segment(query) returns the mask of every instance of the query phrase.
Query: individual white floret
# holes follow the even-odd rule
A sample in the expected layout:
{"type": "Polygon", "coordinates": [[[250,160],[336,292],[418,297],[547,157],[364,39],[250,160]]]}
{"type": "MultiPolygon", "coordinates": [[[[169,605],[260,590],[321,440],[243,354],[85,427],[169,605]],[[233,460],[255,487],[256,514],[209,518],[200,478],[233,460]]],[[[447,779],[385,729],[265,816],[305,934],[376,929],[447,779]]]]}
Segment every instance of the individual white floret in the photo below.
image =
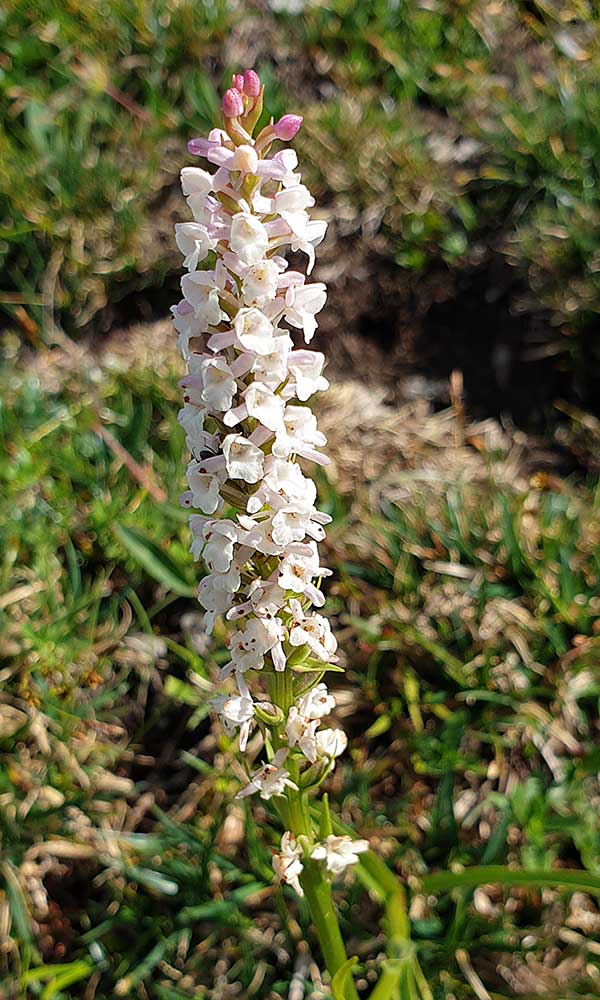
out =
{"type": "Polygon", "coordinates": [[[264,313],[254,306],[240,309],[234,318],[234,328],[238,343],[244,349],[258,355],[267,355],[272,353],[274,349],[274,330],[273,325],[264,313]]]}
{"type": "Polygon", "coordinates": [[[269,238],[267,230],[258,218],[248,212],[241,212],[233,216],[231,221],[230,244],[231,250],[238,255],[245,264],[254,265],[264,258],[269,245],[269,238]]]}
{"type": "Polygon", "coordinates": [[[335,875],[348,867],[358,863],[360,854],[368,850],[369,845],[367,840],[354,840],[346,835],[338,836],[331,834],[322,842],[316,845],[311,854],[312,859],[325,861],[326,869],[335,875]]]}
{"type": "Polygon", "coordinates": [[[214,249],[216,242],[209,234],[206,226],[195,223],[180,223],[175,226],[176,242],[179,249],[184,256],[183,265],[193,272],[197,267],[207,256],[210,250],[214,249]]]}
{"type": "Polygon", "coordinates": [[[209,172],[203,169],[195,167],[184,167],[181,171],[180,175],[183,194],[187,197],[194,194],[208,194],[213,188],[213,177],[209,172]]]}
{"type": "Polygon", "coordinates": [[[316,730],[319,724],[318,720],[310,720],[300,714],[296,706],[292,706],[289,711],[285,732],[290,748],[298,746],[304,755],[311,763],[315,763],[318,755],[316,730]]]}
{"type": "Polygon", "coordinates": [[[244,277],[242,285],[242,296],[245,305],[262,307],[268,301],[276,297],[279,274],[279,266],[272,260],[265,259],[259,261],[249,268],[244,277]]]}
{"type": "Polygon", "coordinates": [[[202,531],[203,546],[202,553],[203,559],[211,572],[220,573],[227,573],[233,560],[235,547],[238,538],[239,528],[231,521],[226,519],[218,520],[201,518],[203,522],[202,531]]]}
{"type": "Polygon", "coordinates": [[[291,286],[288,290],[286,297],[287,307],[285,313],[286,320],[293,326],[303,330],[305,341],[309,343],[318,327],[315,316],[325,305],[327,294],[325,284],[318,282],[298,286],[291,286]]]}
{"type": "Polygon", "coordinates": [[[217,615],[226,613],[231,607],[233,603],[233,596],[240,587],[241,579],[239,569],[234,563],[227,573],[217,573],[209,574],[200,581],[198,588],[198,600],[206,612],[204,620],[209,635],[214,625],[214,621],[217,615]]]}
{"type": "Polygon", "coordinates": [[[213,698],[210,703],[227,733],[231,734],[239,728],[239,747],[242,752],[245,750],[254,717],[254,703],[247,685],[242,677],[237,677],[239,695],[218,695],[213,698]]]}
{"type": "Polygon", "coordinates": [[[325,359],[323,353],[305,350],[292,351],[288,358],[289,371],[294,380],[294,388],[297,398],[302,401],[308,400],[315,392],[328,390],[329,381],[322,375],[325,359]]]}
{"type": "Polygon", "coordinates": [[[222,504],[220,492],[220,480],[218,476],[199,471],[203,468],[202,463],[192,459],[187,468],[186,475],[191,494],[191,505],[209,515],[215,513],[222,504]]]}
{"type": "Polygon", "coordinates": [[[318,553],[314,544],[306,545],[299,543],[292,543],[286,551],[279,568],[278,583],[282,589],[291,591],[296,594],[306,594],[317,607],[324,605],[324,595],[313,585],[312,580],[316,577],[331,575],[331,571],[319,565],[318,553]]]}
{"type": "Polygon", "coordinates": [[[231,434],[225,437],[222,447],[227,473],[231,479],[240,479],[250,484],[258,482],[262,478],[264,463],[264,452],[249,440],[238,434],[231,434]]]}
{"type": "Polygon", "coordinates": [[[283,794],[286,787],[297,789],[297,785],[290,779],[288,771],[282,767],[288,752],[286,748],[281,748],[275,755],[271,763],[265,764],[252,774],[248,783],[242,790],[238,792],[236,798],[243,798],[256,792],[260,793],[261,798],[268,800],[273,796],[283,794]]]}
{"type": "Polygon", "coordinates": [[[220,322],[222,315],[219,299],[219,288],[215,286],[214,275],[207,271],[195,271],[183,276],[181,280],[182,291],[187,302],[191,305],[194,312],[194,317],[201,322],[204,330],[209,326],[215,326],[220,322]]]}
{"type": "Polygon", "coordinates": [[[290,631],[289,638],[290,645],[298,647],[306,644],[313,655],[325,662],[331,662],[335,655],[337,648],[337,642],[332,632],[329,622],[324,616],[315,613],[305,617],[295,623],[290,631]]]}
{"type": "Polygon", "coordinates": [[[227,426],[234,426],[248,416],[252,417],[268,429],[275,431],[282,422],[285,404],[281,397],[274,394],[268,386],[255,381],[243,392],[243,403],[225,413],[224,422],[227,426]]]}
{"type": "Polygon", "coordinates": [[[309,719],[321,719],[330,714],[335,707],[336,703],[333,695],[329,694],[325,683],[320,682],[300,699],[297,703],[298,710],[300,714],[309,719]]]}
{"type": "Polygon", "coordinates": [[[316,749],[318,758],[326,758],[333,766],[333,761],[346,750],[348,743],[348,739],[346,733],[340,729],[325,729],[316,732],[316,749]]]}
{"type": "Polygon", "coordinates": [[[220,674],[220,679],[224,679],[234,670],[240,674],[248,670],[259,670],[263,668],[266,654],[270,652],[275,666],[278,670],[285,669],[285,654],[283,653],[282,642],[284,635],[282,623],[279,618],[250,618],[245,626],[231,636],[229,647],[232,660],[222,668],[220,674]]]}
{"type": "Polygon", "coordinates": [[[234,397],[237,391],[237,384],[229,366],[223,358],[216,357],[208,359],[202,362],[201,371],[201,376],[203,380],[202,398],[206,405],[217,411],[225,411],[230,409],[234,397]]]}
{"type": "Polygon", "coordinates": [[[319,453],[315,448],[324,446],[327,442],[325,435],[318,431],[316,418],[309,407],[303,406],[288,405],[285,410],[283,421],[277,431],[275,441],[272,448],[272,452],[276,457],[285,458],[293,454],[302,456],[321,464],[327,464],[328,459],[319,453]]]}
{"type": "Polygon", "coordinates": [[[290,885],[300,896],[304,895],[299,879],[303,869],[303,865],[301,859],[302,853],[294,837],[289,831],[285,831],[282,837],[280,852],[273,855],[272,864],[277,879],[280,883],[290,885]]]}

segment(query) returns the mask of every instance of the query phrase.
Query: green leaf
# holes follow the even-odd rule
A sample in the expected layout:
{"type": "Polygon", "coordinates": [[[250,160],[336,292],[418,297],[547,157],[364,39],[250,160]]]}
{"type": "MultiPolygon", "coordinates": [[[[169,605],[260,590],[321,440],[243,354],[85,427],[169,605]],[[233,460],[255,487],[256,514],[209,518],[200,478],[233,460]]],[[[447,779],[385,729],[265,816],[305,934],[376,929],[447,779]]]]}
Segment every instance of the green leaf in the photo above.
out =
{"type": "Polygon", "coordinates": [[[114,528],[115,533],[121,543],[133,558],[150,576],[167,589],[181,596],[194,596],[195,588],[183,578],[177,565],[155,542],[135,529],[118,524],[114,528]]]}
{"type": "Polygon", "coordinates": [[[560,869],[552,870],[537,869],[525,870],[512,869],[506,866],[490,865],[486,866],[475,866],[459,872],[442,872],[425,876],[420,880],[422,891],[427,894],[447,892],[459,887],[475,887],[479,885],[497,883],[505,885],[524,885],[534,887],[551,886],[600,895],[600,876],[581,870],[560,869]]]}
{"type": "Polygon", "coordinates": [[[354,956],[345,961],[343,965],[338,970],[333,977],[332,982],[332,989],[334,1000],[347,1000],[347,994],[346,989],[348,984],[351,980],[352,972],[353,967],[358,963],[358,958],[354,956]]]}
{"type": "Polygon", "coordinates": [[[370,995],[370,1000],[402,1000],[400,988],[400,984],[404,974],[407,969],[408,963],[406,959],[388,959],[383,962],[381,975],[375,987],[370,995]]]}
{"type": "Polygon", "coordinates": [[[333,833],[333,828],[332,828],[328,794],[324,792],[322,799],[322,805],[319,829],[319,836],[321,840],[324,840],[333,833]]]}
{"type": "Polygon", "coordinates": [[[62,973],[53,981],[49,983],[43,991],[41,1000],[50,1000],[58,994],[63,988],[88,977],[91,972],[91,968],[86,962],[76,962],[71,969],[62,973]]]}
{"type": "Polygon", "coordinates": [[[26,900],[21,887],[17,873],[11,862],[7,860],[2,866],[6,893],[9,905],[10,917],[18,936],[23,943],[33,946],[33,937],[31,925],[31,918],[26,900]]]}
{"type": "Polygon", "coordinates": [[[305,662],[292,665],[292,670],[297,673],[306,673],[345,672],[343,667],[333,664],[324,664],[323,662],[315,660],[306,660],[305,662]]]}

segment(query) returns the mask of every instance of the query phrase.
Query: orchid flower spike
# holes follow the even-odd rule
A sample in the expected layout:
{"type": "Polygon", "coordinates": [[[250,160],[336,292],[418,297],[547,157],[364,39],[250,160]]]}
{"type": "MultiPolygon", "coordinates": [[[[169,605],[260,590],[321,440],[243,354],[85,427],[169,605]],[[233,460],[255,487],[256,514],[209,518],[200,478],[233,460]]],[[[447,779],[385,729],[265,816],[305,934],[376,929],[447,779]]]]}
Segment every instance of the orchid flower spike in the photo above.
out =
{"type": "Polygon", "coordinates": [[[209,169],[189,166],[182,170],[182,186],[192,218],[176,227],[176,239],[183,256],[182,299],[173,309],[173,322],[188,372],[180,382],[184,401],[179,416],[190,454],[182,505],[190,509],[191,551],[208,569],[197,588],[207,633],[220,615],[235,623],[228,640],[228,657],[218,676],[225,687],[211,702],[226,734],[238,741],[240,752],[253,754],[239,798],[254,795],[280,803],[277,811],[288,824],[273,862],[277,879],[303,894],[305,868],[319,870],[325,880],[357,862],[367,843],[313,829],[305,794],[316,792],[348,745],[341,728],[327,724],[336,703],[322,678],[336,663],[337,643],[329,622],[320,610],[325,601],[320,582],[330,574],[318,553],[330,516],[318,509],[316,485],[305,470],[307,463],[327,464],[326,441],[308,404],[311,395],[327,390],[323,354],[305,347],[313,339],[327,295],[324,283],[309,280],[317,247],[325,236],[326,222],[310,215],[315,201],[301,180],[296,153],[287,146],[270,155],[274,140],[287,142],[297,134],[303,118],[288,113],[253,137],[253,131],[262,107],[263,88],[255,70],[235,74],[221,104],[225,126],[189,143],[190,154],[203,157],[209,169]],[[289,269],[285,249],[305,254],[306,273],[289,269]],[[303,337],[304,345],[297,345],[293,335],[303,337]]]}

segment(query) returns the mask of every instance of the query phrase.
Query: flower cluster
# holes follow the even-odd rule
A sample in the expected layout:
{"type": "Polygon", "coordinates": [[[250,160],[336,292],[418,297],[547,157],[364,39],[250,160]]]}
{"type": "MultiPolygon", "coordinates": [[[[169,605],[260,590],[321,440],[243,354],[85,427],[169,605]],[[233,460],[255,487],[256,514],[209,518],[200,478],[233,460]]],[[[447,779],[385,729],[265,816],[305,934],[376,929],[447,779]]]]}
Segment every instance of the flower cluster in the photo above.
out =
{"type": "MultiPolygon", "coordinates": [[[[336,703],[320,678],[335,661],[336,642],[327,619],[316,610],[325,603],[319,581],[331,572],[320,564],[318,546],[330,517],[316,508],[316,484],[303,473],[298,458],[326,465],[321,449],[327,443],[307,402],[314,393],[327,389],[322,353],[295,346],[290,331],[299,329],[308,345],[317,327],[316,316],[327,300],[324,283],[308,280],[327,223],[309,217],[314,201],[296,169],[298,159],[292,148],[273,149],[275,143],[292,139],[303,119],[289,114],[252,136],[262,110],[263,91],[257,74],[252,69],[236,76],[222,100],[223,126],[188,144],[189,153],[202,157],[216,169],[183,168],[180,180],[193,220],[176,226],[176,240],[187,270],[181,281],[183,297],[173,309],[174,324],[188,373],[180,382],[184,401],[179,417],[191,456],[181,505],[191,509],[192,554],[209,568],[197,589],[208,632],[219,614],[236,623],[229,640],[229,657],[219,679],[232,678],[238,690],[214,698],[213,706],[228,733],[238,733],[240,750],[245,750],[254,726],[263,731],[269,760],[251,773],[240,797],[256,792],[265,799],[318,785],[346,747],[343,731],[320,726],[336,703]],[[307,274],[290,269],[281,251],[286,247],[307,257],[307,274]]],[[[288,831],[280,859],[280,875],[294,884],[301,864],[293,836],[288,831]]],[[[337,870],[330,859],[343,856],[337,848],[319,845],[329,870],[337,870]]]]}

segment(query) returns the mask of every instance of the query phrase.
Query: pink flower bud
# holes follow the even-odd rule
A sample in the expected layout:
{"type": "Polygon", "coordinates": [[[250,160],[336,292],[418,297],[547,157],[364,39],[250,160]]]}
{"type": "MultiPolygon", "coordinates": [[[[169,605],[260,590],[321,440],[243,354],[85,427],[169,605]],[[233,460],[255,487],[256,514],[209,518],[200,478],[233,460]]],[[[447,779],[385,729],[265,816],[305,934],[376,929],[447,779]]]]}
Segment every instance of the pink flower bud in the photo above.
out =
{"type": "Polygon", "coordinates": [[[246,95],[253,98],[259,95],[261,87],[260,79],[258,75],[255,71],[250,69],[245,71],[243,75],[243,90],[246,95]]]}
{"type": "Polygon", "coordinates": [[[275,134],[278,139],[286,141],[290,140],[296,135],[300,128],[303,120],[302,116],[291,114],[286,114],[275,123],[273,127],[275,134]]]}
{"type": "Polygon", "coordinates": [[[232,84],[235,89],[242,93],[244,89],[244,74],[234,74],[232,80],[232,84]]]}
{"type": "Polygon", "coordinates": [[[244,111],[243,99],[241,94],[237,89],[231,88],[224,93],[221,103],[221,111],[226,118],[234,118],[242,115],[244,111]]]}

